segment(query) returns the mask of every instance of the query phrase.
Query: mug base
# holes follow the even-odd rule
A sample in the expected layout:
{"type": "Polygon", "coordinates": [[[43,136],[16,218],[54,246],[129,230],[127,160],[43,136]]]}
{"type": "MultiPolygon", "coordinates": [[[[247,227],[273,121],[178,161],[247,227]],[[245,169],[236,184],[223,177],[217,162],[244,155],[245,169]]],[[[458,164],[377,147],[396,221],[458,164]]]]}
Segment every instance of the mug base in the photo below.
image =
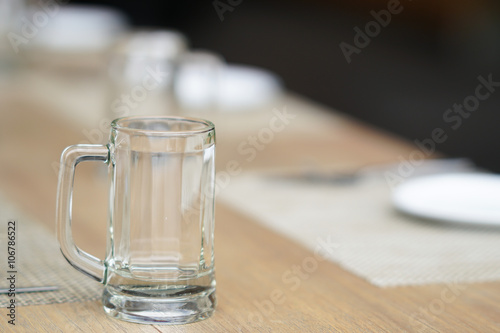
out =
{"type": "Polygon", "coordinates": [[[172,292],[171,290],[161,291],[157,289],[153,290],[140,286],[123,288],[124,286],[119,287],[107,286],[104,290],[102,301],[105,312],[110,316],[125,321],[144,324],[170,324],[172,325],[193,323],[210,317],[215,310],[216,303],[215,288],[195,288],[190,292],[183,292],[181,296],[177,296],[180,292],[172,292]]]}

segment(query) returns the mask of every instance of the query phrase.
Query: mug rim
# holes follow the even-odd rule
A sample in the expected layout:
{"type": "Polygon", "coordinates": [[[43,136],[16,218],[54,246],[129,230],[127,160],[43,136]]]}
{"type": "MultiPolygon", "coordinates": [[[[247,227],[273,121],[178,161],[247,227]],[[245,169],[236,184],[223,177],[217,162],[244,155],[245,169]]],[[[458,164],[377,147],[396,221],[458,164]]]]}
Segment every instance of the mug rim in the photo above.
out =
{"type": "Polygon", "coordinates": [[[215,130],[215,125],[211,121],[204,119],[191,117],[169,116],[128,116],[115,119],[111,122],[111,128],[118,131],[131,133],[131,134],[154,135],[181,136],[188,136],[206,133],[215,130]],[[177,131],[169,131],[149,129],[129,128],[131,127],[123,126],[120,123],[127,121],[138,120],[136,121],[145,120],[156,120],[169,120],[183,122],[196,123],[204,125],[204,127],[197,129],[177,131]]]}

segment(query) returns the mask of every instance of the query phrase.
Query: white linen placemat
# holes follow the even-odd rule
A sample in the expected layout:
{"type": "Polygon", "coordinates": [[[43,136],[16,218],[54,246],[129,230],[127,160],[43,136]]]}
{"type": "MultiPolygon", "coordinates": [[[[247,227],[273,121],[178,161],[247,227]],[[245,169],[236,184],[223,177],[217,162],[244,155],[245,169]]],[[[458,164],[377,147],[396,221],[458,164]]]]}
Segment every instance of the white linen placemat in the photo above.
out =
{"type": "Polygon", "coordinates": [[[379,287],[389,287],[438,283],[462,283],[500,280],[500,229],[473,226],[455,225],[422,220],[400,214],[393,209],[390,200],[390,188],[382,178],[373,177],[342,185],[336,184],[315,184],[293,181],[279,181],[264,174],[245,174],[232,178],[228,187],[220,191],[218,197],[222,202],[251,216],[261,223],[293,239],[311,250],[317,248],[319,239],[331,238],[337,244],[328,258],[379,287]]]}

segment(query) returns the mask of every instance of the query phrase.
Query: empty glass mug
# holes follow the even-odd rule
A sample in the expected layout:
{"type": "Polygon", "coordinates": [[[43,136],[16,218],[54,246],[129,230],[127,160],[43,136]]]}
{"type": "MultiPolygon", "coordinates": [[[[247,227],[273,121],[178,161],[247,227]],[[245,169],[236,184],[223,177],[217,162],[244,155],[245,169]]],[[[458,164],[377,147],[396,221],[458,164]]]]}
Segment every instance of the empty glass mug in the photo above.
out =
{"type": "Polygon", "coordinates": [[[57,231],[62,253],[71,265],[105,285],[102,301],[107,315],[132,322],[149,323],[184,324],[207,318],[213,313],[216,304],[214,266],[214,233],[215,129],[211,122],[198,119],[174,117],[125,117],[112,121],[110,141],[107,145],[75,145],[66,148],[61,156],[57,205],[57,231]],[[109,165],[110,185],[109,222],[106,260],[101,260],[80,249],[74,244],[71,229],[71,211],[74,174],[76,165],[84,161],[101,161],[109,165]]]}

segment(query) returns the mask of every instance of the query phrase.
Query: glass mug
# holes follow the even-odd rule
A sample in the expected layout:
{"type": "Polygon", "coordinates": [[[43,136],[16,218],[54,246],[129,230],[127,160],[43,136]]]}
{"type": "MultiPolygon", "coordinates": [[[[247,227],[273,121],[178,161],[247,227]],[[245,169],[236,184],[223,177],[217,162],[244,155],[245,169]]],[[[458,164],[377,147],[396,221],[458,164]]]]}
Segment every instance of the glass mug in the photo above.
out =
{"type": "Polygon", "coordinates": [[[175,117],[136,117],[118,118],[112,122],[110,141],[107,145],[75,145],[66,148],[61,155],[57,204],[57,234],[63,255],[71,265],[105,285],[102,300],[107,315],[128,321],[142,323],[184,324],[207,318],[213,313],[216,305],[214,263],[214,231],[215,133],[214,124],[205,120],[175,117]],[[108,164],[110,179],[109,223],[106,260],[101,260],[80,249],[74,244],[71,229],[71,211],[74,174],[76,165],[83,161],[101,161],[108,164]]]}

